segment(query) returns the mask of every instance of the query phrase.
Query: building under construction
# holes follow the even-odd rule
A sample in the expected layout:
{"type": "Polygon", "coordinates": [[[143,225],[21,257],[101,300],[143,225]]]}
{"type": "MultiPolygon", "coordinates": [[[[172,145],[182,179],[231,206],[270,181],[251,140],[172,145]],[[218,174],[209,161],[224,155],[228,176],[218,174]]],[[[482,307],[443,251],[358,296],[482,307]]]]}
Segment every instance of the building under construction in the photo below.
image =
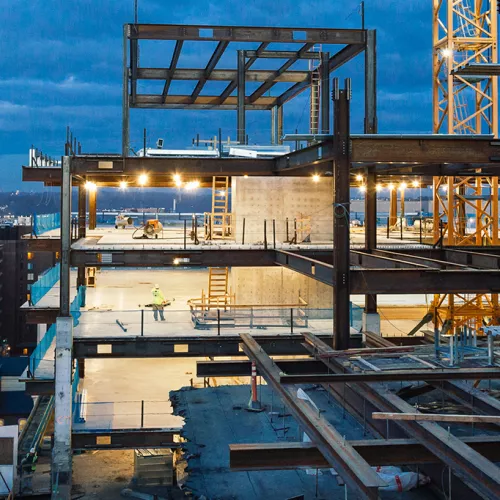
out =
{"type": "Polygon", "coordinates": [[[497,0],[435,0],[433,23],[434,133],[426,135],[377,134],[377,43],[374,29],[126,24],[123,31],[123,108],[122,151],[107,155],[87,152],[69,134],[61,160],[52,161],[31,150],[29,164],[23,167],[23,179],[61,188],[60,226],[27,241],[28,252],[59,252],[58,276],[45,296],[23,307],[27,323],[39,325],[40,341],[22,377],[30,394],[38,396],[34,411],[19,441],[19,458],[53,431],[50,483],[52,499],[70,499],[77,450],[135,450],[136,485],[173,485],[167,472],[155,483],[158,448],[186,462],[184,485],[194,498],[389,498],[391,492],[419,488],[407,498],[500,498],[498,334],[500,330],[499,174],[497,0]],[[237,111],[233,139],[196,139],[188,149],[147,148],[133,154],[130,148],[130,115],[138,108],[163,110],[168,124],[168,109],[237,111]],[[110,228],[98,223],[96,207],[102,188],[141,188],[212,189],[212,203],[205,213],[176,215],[176,221],[152,215],[139,220],[121,213],[110,228]],[[152,393],[124,371],[119,374],[129,385],[107,395],[106,364],[123,362],[149,377],[152,393]],[[286,104],[304,91],[309,95],[309,129],[290,131],[284,121],[286,104]],[[337,80],[335,72],[353,58],[364,58],[364,103],[352,97],[351,79],[337,80]],[[254,145],[246,125],[246,111],[267,112],[271,125],[270,142],[254,145]],[[205,67],[187,68],[182,64],[184,44],[213,44],[214,50],[205,67]],[[169,67],[142,67],[151,40],[172,46],[169,67]],[[409,212],[409,193],[432,188],[432,210],[409,212]],[[163,290],[165,322],[152,315],[151,289],[163,290]],[[364,134],[351,134],[350,113],[364,108],[364,134]],[[353,218],[351,196],[354,190],[364,198],[363,221],[353,218]],[[195,81],[192,93],[173,94],[177,81],[195,81]],[[376,210],[382,193],[388,193],[387,216],[376,210]],[[213,81],[225,83],[221,93],[209,95],[213,81]],[[275,63],[274,69],[255,69],[263,59],[275,63]],[[78,191],[77,206],[72,208],[72,190],[78,191]],[[141,468],[149,459],[152,467],[144,473],[141,468]],[[402,478],[413,477],[410,487],[402,478]]]}

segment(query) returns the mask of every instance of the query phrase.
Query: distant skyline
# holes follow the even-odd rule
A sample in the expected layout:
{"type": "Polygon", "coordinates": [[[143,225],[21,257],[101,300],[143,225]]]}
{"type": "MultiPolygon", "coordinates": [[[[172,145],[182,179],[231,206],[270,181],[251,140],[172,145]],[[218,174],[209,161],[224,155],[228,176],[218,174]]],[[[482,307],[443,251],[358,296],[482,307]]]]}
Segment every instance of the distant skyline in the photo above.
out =
{"type": "MultiPolygon", "coordinates": [[[[31,144],[54,156],[62,154],[66,126],[70,125],[81,142],[84,152],[120,152],[121,144],[122,40],[123,23],[133,21],[133,0],[98,2],[92,0],[29,2],[18,0],[0,0],[3,8],[3,52],[0,61],[0,146],[0,185],[2,190],[23,189],[42,189],[41,185],[21,183],[21,164],[26,162],[31,144]]],[[[378,121],[380,133],[430,133],[432,129],[432,2],[420,0],[366,0],[366,27],[377,29],[378,55],[378,121]]],[[[139,0],[139,22],[192,24],[360,28],[359,1],[327,2],[316,0],[277,0],[271,4],[263,0],[243,3],[234,0],[188,1],[170,8],[161,0],[139,0]]],[[[186,147],[197,134],[212,136],[222,127],[224,138],[235,135],[236,112],[230,111],[131,110],[131,145],[136,149],[142,148],[142,128],[147,127],[151,146],[159,136],[164,139],[166,147],[186,147]]],[[[362,132],[363,112],[363,57],[357,57],[333,76],[351,76],[353,84],[352,130],[362,132]]],[[[284,107],[284,132],[308,131],[307,105],[309,96],[305,93],[284,107]]],[[[251,142],[268,143],[270,135],[269,112],[248,112],[247,127],[251,142]]],[[[205,50],[195,52],[187,45],[179,66],[206,66],[213,45],[208,41],[205,50]]],[[[170,60],[171,48],[150,41],[150,65],[168,66],[170,60]]]]}

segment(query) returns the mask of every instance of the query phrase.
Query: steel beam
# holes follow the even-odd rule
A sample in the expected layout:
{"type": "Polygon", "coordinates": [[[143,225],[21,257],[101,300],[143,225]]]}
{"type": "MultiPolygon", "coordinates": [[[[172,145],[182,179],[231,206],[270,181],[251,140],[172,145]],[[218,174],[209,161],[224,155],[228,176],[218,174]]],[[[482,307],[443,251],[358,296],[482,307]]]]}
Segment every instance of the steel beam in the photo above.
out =
{"type": "MultiPolygon", "coordinates": [[[[184,42],[181,40],[177,40],[174,49],[170,65],[168,74],[164,77],[165,81],[164,87],[161,95],[165,98],[168,94],[172,79],[174,80],[175,72],[182,49],[184,42]]],[[[146,70],[141,68],[138,72],[138,78],[145,78],[142,76],[146,70]]]]}
{"type": "Polygon", "coordinates": [[[312,374],[282,374],[280,378],[280,382],[286,384],[319,383],[373,382],[416,381],[466,380],[495,380],[500,378],[500,369],[478,368],[467,368],[469,369],[441,370],[433,370],[429,369],[421,370],[397,370],[374,372],[331,374],[318,373],[312,374]]]}
{"type": "MultiPolygon", "coordinates": [[[[258,50],[247,50],[246,53],[249,58],[251,57],[273,59],[289,59],[297,56],[297,51],[293,51],[277,50],[276,51],[270,50],[262,50],[259,54],[258,50]]],[[[322,57],[320,52],[305,52],[300,55],[299,59],[312,60],[318,60],[322,57]]]]}
{"type": "Polygon", "coordinates": [[[191,95],[191,101],[194,103],[197,98],[202,90],[207,80],[210,79],[211,74],[224,53],[226,49],[229,44],[229,41],[220,41],[217,46],[204,70],[203,75],[199,80],[194,90],[191,95]]]}
{"type": "Polygon", "coordinates": [[[159,428],[137,429],[102,430],[98,431],[93,430],[72,432],[72,450],[93,450],[151,448],[155,447],[168,448],[177,448],[181,445],[176,439],[178,432],[159,428]]]}
{"type": "Polygon", "coordinates": [[[170,181],[177,172],[184,178],[195,179],[199,177],[210,177],[223,174],[232,176],[243,175],[269,176],[273,174],[274,164],[272,159],[217,158],[175,157],[166,158],[150,157],[132,157],[124,159],[118,156],[95,155],[75,157],[72,161],[74,173],[90,177],[94,182],[107,177],[118,176],[138,176],[146,171],[150,177],[168,178],[170,181]]]}
{"type": "MultiPolygon", "coordinates": [[[[74,358],[121,358],[194,357],[246,357],[245,353],[240,349],[241,341],[238,335],[223,332],[220,336],[207,332],[203,335],[191,336],[173,336],[154,337],[150,336],[138,337],[100,337],[94,338],[78,337],[74,338],[74,358]]],[[[308,355],[308,351],[303,347],[303,338],[300,334],[288,335],[259,335],[259,344],[266,353],[273,356],[308,355]]],[[[328,345],[331,344],[331,335],[322,335],[318,336],[328,345]]],[[[353,335],[353,343],[360,345],[362,335],[353,335]]]]}
{"type": "Polygon", "coordinates": [[[298,43],[329,44],[359,44],[363,46],[365,42],[365,31],[360,29],[300,28],[262,27],[236,26],[189,25],[155,24],[134,24],[134,32],[129,35],[133,38],[155,40],[178,40],[205,41],[210,42],[224,40],[238,42],[298,43]]]}
{"type": "MultiPolygon", "coordinates": [[[[177,68],[173,70],[165,68],[138,68],[137,76],[139,80],[164,80],[168,78],[172,81],[180,80],[185,81],[199,80],[205,78],[206,81],[232,81],[237,79],[237,69],[214,69],[208,75],[205,69],[199,69],[177,68]]],[[[310,80],[310,72],[297,70],[295,71],[287,71],[277,77],[277,82],[281,82],[294,83],[310,80]]],[[[277,73],[273,70],[250,70],[246,69],[246,82],[264,82],[277,73]]],[[[247,68],[249,59],[244,66],[247,68]]]]}
{"type": "MultiPolygon", "coordinates": [[[[133,108],[154,109],[195,109],[228,110],[237,109],[237,96],[229,96],[222,102],[220,96],[214,95],[200,95],[193,102],[190,95],[171,95],[163,96],[159,94],[138,94],[133,108]]],[[[252,103],[246,98],[246,105],[249,110],[268,110],[278,103],[278,98],[275,96],[262,96],[252,103]]]]}
{"type": "Polygon", "coordinates": [[[286,387],[281,385],[279,381],[280,371],[269,356],[261,351],[259,344],[248,334],[242,334],[241,338],[244,344],[244,348],[247,354],[257,365],[272,388],[283,400],[298,423],[302,426],[324,456],[354,492],[362,498],[371,499],[378,499],[378,488],[386,485],[363,459],[355,449],[349,445],[330,423],[306,401],[296,397],[297,389],[292,386],[286,387]]]}
{"type": "MultiPolygon", "coordinates": [[[[251,376],[252,362],[244,360],[230,361],[198,361],[196,365],[197,369],[196,374],[199,377],[251,376]]],[[[299,374],[326,373],[326,368],[323,362],[312,359],[275,359],[273,360],[279,369],[289,374],[299,374]]]]}
{"type": "Polygon", "coordinates": [[[334,101],[334,138],[333,143],[335,154],[334,167],[334,206],[333,229],[334,248],[333,253],[333,266],[335,286],[333,290],[334,316],[334,349],[339,350],[348,349],[350,338],[350,225],[349,217],[350,209],[350,149],[349,145],[350,123],[350,108],[349,103],[351,96],[351,87],[350,80],[346,79],[344,89],[340,89],[336,80],[333,91],[334,101]]]}
{"type": "MultiPolygon", "coordinates": [[[[305,442],[286,442],[280,443],[229,444],[229,462],[231,470],[240,471],[265,470],[282,470],[306,468],[329,468],[330,464],[314,444],[305,442]]],[[[392,466],[419,465],[438,462],[437,458],[415,439],[393,439],[385,440],[371,439],[369,440],[351,440],[347,442],[372,466],[392,466]]],[[[482,455],[492,461],[500,461],[500,438],[496,436],[473,436],[460,438],[463,442],[482,455]]]]}
{"type": "Polygon", "coordinates": [[[496,142],[489,138],[460,136],[442,137],[438,135],[406,136],[373,134],[375,135],[352,136],[352,162],[371,163],[391,163],[389,162],[416,164],[421,163],[429,164],[454,163],[475,163],[485,164],[493,162],[495,157],[500,159],[500,142],[496,142]]]}

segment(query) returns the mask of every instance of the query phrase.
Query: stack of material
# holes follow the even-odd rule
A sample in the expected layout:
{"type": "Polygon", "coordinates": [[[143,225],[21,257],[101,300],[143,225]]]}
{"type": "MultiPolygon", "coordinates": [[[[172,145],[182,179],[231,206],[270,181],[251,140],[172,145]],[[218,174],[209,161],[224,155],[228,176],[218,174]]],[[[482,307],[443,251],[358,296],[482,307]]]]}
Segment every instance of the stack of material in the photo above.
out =
{"type": "Polygon", "coordinates": [[[136,449],[134,456],[134,476],[137,486],[173,486],[173,481],[174,463],[172,450],[167,449],[136,449]]]}

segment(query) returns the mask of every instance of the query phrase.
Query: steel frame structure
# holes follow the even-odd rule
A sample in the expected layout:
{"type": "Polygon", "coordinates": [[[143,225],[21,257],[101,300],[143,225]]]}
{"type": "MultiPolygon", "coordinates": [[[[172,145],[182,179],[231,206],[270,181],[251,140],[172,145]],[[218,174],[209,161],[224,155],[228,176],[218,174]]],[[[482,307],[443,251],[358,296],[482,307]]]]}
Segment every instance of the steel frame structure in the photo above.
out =
{"type": "Polygon", "coordinates": [[[330,123],[329,74],[365,50],[365,85],[366,131],[376,132],[376,80],[375,76],[376,58],[376,37],[374,31],[361,29],[299,28],[277,28],[222,26],[126,24],[123,31],[123,100],[122,153],[125,158],[129,153],[130,108],[183,109],[225,109],[237,111],[237,139],[240,144],[246,144],[245,110],[271,110],[273,143],[280,143],[283,130],[283,105],[307,89],[321,93],[316,102],[321,120],[321,132],[330,133],[330,123]],[[170,41],[175,43],[169,67],[152,68],[140,67],[140,40],[170,41]],[[185,42],[218,43],[204,68],[179,68],[179,62],[185,42]],[[230,44],[235,42],[240,46],[244,43],[249,49],[238,49],[232,70],[216,68],[230,44]],[[170,87],[174,81],[198,81],[190,94],[170,95],[170,87]],[[161,94],[140,94],[140,82],[155,80],[164,82],[161,94]],[[252,65],[260,59],[275,59],[285,61],[275,70],[252,70],[252,65]],[[201,94],[208,81],[226,81],[228,86],[218,95],[201,94]],[[307,71],[298,71],[289,69],[300,60],[307,60],[315,62],[307,71]],[[271,96],[269,91],[279,82],[294,84],[279,95],[271,96]],[[269,45],[297,44],[298,50],[268,50],[269,45]],[[260,86],[248,95],[246,91],[246,82],[260,82],[260,86]],[[313,75],[318,75],[320,85],[315,85],[313,75]],[[322,52],[313,50],[319,43],[322,52]],[[339,50],[334,47],[345,46],[339,50]]]}
{"type": "MultiPolygon", "coordinates": [[[[413,290],[443,293],[454,291],[492,292],[498,285],[500,255],[484,252],[463,252],[420,255],[415,250],[404,256],[377,249],[375,183],[379,175],[447,175],[449,171],[469,177],[476,177],[478,168],[498,174],[500,143],[490,137],[392,136],[370,135],[376,131],[375,94],[375,33],[363,30],[300,30],[303,35],[295,36],[294,29],[142,25],[126,25],[124,31],[123,151],[121,156],[87,155],[64,156],[61,168],[25,169],[23,173],[56,185],[60,183],[62,195],[61,316],[58,320],[69,320],[69,270],[71,264],[82,267],[102,261],[102,251],[72,250],[70,228],[71,190],[73,183],[81,188],[86,179],[110,186],[146,171],[160,185],[173,185],[173,175],[180,170],[185,177],[201,176],[211,183],[213,175],[308,176],[315,172],[333,174],[335,181],[334,254],[325,262],[294,253],[260,251],[262,262],[274,262],[335,286],[335,326],[332,340],[336,350],[350,347],[348,294],[407,293],[413,290]],[[328,59],[328,72],[364,50],[367,60],[365,112],[365,136],[352,136],[349,129],[350,87],[334,86],[335,123],[332,135],[327,134],[323,142],[272,160],[169,158],[146,158],[128,157],[129,111],[131,107],[171,107],[221,109],[225,106],[238,111],[239,139],[243,137],[245,110],[258,105],[271,111],[278,130],[282,129],[282,105],[309,86],[308,76],[289,71],[293,63],[310,52],[310,44],[347,44],[341,51],[328,59]],[[364,252],[349,252],[349,174],[356,169],[367,170],[367,226],[364,252]],[[175,40],[174,54],[169,68],[145,72],[138,65],[139,40],[175,40]],[[206,67],[188,74],[176,71],[183,43],[187,40],[217,42],[217,47],[206,67]],[[279,59],[284,53],[266,50],[269,43],[301,43],[299,50],[288,53],[287,62],[274,73],[249,73],[249,62],[263,55],[279,59]],[[261,43],[254,51],[238,52],[238,67],[224,75],[215,67],[232,41],[261,43]],[[139,96],[137,82],[145,76],[159,78],[165,83],[162,94],[153,98],[139,96]],[[177,100],[169,96],[171,81],[195,77],[197,82],[194,92],[177,100]],[[227,95],[212,97],[201,95],[206,82],[213,78],[228,79],[227,95]],[[262,95],[284,77],[294,86],[280,96],[267,98],[262,95]],[[245,87],[246,75],[261,83],[261,90],[247,96],[245,87]]],[[[320,415],[313,414],[294,397],[291,389],[281,385],[279,370],[262,350],[247,338],[247,353],[259,364],[274,387],[293,407],[298,420],[306,426],[323,454],[362,496],[374,499],[380,483],[354,449],[341,440],[320,415]]],[[[56,405],[55,442],[59,468],[67,491],[71,485],[71,407],[67,408],[70,377],[65,369],[72,355],[95,357],[100,343],[113,343],[112,356],[157,354],[162,340],[146,338],[111,342],[107,339],[73,340],[71,330],[63,330],[56,343],[56,392],[61,401],[56,405]]],[[[496,471],[461,440],[446,438],[434,424],[427,424],[423,430],[418,423],[404,423],[405,429],[416,434],[418,441],[440,460],[458,470],[461,478],[490,499],[498,492],[496,471]]],[[[372,386],[367,382],[356,382],[355,394],[383,411],[407,411],[408,407],[380,386],[372,386]]],[[[164,265],[173,259],[175,251],[112,251],[112,265],[128,265],[147,256],[150,265],[164,265]]],[[[194,339],[192,353],[240,353],[239,342],[194,339]]],[[[193,256],[193,264],[215,258],[208,251],[190,250],[185,253],[193,256]]],[[[79,192],[79,237],[83,237],[86,229],[81,225],[84,193],[79,192]]],[[[295,355],[302,347],[299,341],[288,346],[279,345],[279,353],[289,348],[295,355]]],[[[331,359],[325,365],[330,373],[344,372],[331,359]]],[[[170,339],[163,351],[175,355],[175,340],[170,339]]],[[[329,99],[323,98],[321,108],[329,117],[329,99]]],[[[234,263],[243,261],[244,251],[235,257],[234,263]]],[[[219,257],[228,265],[227,255],[220,251],[219,257]]],[[[316,339],[313,347],[324,346],[316,339]]]]}

